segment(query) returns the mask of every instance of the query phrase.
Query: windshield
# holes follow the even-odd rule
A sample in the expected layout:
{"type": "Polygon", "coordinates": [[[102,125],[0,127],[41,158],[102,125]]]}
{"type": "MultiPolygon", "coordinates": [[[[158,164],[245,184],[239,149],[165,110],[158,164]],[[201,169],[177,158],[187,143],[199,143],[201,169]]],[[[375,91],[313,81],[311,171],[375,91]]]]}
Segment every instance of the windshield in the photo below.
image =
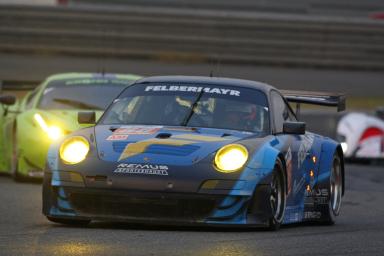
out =
{"type": "Polygon", "coordinates": [[[131,80],[107,79],[70,79],[66,80],[60,80],[52,81],[45,89],[39,101],[38,108],[43,109],[61,109],[68,110],[72,109],[83,110],[103,110],[107,108],[109,104],[114,100],[123,89],[123,88],[133,82],[131,80]]]}
{"type": "Polygon", "coordinates": [[[264,93],[258,90],[238,87],[208,85],[156,83],[157,84],[140,84],[134,85],[126,89],[107,111],[101,121],[102,124],[117,125],[121,124],[128,125],[149,125],[186,126],[227,129],[263,133],[269,132],[269,111],[266,97],[264,93]]]}

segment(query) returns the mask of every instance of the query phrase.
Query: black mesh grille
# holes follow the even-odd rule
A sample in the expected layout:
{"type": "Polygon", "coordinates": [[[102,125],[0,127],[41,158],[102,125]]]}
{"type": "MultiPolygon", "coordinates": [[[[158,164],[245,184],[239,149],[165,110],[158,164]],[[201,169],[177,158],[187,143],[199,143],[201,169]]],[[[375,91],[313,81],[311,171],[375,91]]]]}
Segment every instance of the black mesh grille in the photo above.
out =
{"type": "Polygon", "coordinates": [[[114,216],[141,218],[156,218],[171,219],[194,220],[200,220],[209,217],[211,212],[215,209],[220,199],[216,198],[175,198],[164,196],[151,197],[135,196],[98,195],[75,193],[71,193],[70,201],[75,210],[87,215],[114,216]]]}

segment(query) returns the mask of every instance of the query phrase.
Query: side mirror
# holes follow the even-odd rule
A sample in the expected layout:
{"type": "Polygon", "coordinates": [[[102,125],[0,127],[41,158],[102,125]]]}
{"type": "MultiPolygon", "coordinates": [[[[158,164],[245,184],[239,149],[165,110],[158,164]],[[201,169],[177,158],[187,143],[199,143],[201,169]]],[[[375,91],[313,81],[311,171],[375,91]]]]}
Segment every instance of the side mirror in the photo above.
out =
{"type": "Polygon", "coordinates": [[[6,105],[14,105],[16,101],[16,97],[12,95],[0,95],[0,103],[6,105]]]}
{"type": "Polygon", "coordinates": [[[377,117],[383,119],[384,121],[384,107],[380,107],[376,109],[375,113],[377,117]]]}
{"type": "Polygon", "coordinates": [[[95,124],[96,122],[96,113],[92,111],[93,112],[79,112],[78,115],[78,123],[81,124],[95,124]]]}
{"type": "Polygon", "coordinates": [[[306,128],[306,123],[304,122],[284,122],[283,127],[283,133],[287,134],[291,134],[300,135],[305,134],[306,128]]]}

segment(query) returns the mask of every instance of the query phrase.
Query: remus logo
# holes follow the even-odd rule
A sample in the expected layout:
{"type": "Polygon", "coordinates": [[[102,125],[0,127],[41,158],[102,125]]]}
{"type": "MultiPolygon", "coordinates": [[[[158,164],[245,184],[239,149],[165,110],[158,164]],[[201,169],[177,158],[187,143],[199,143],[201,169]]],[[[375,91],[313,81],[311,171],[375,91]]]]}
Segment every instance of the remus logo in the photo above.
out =
{"type": "Polygon", "coordinates": [[[154,175],[167,176],[168,174],[168,166],[164,165],[141,164],[132,164],[120,163],[114,171],[114,173],[134,174],[149,175],[154,175]]]}

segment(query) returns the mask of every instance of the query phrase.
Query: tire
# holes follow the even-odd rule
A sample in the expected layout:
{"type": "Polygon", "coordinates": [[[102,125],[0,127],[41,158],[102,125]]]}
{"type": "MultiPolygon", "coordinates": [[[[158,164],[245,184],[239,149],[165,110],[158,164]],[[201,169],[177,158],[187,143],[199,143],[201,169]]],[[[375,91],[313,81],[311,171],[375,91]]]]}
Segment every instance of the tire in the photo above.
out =
{"type": "Polygon", "coordinates": [[[86,226],[92,221],[90,220],[77,220],[73,219],[59,218],[54,217],[46,216],[48,220],[52,222],[66,225],[79,226],[86,226]]]}
{"type": "Polygon", "coordinates": [[[336,219],[340,212],[342,197],[343,186],[342,175],[342,169],[340,157],[336,154],[333,159],[332,169],[330,175],[328,188],[329,194],[328,210],[325,213],[324,220],[324,224],[331,225],[335,224],[336,219]]]}
{"type": "Polygon", "coordinates": [[[272,173],[272,177],[271,181],[269,185],[270,193],[269,199],[269,203],[271,211],[271,215],[269,221],[269,230],[278,230],[283,222],[284,218],[286,203],[286,177],[284,169],[282,162],[278,160],[275,165],[274,169],[272,173]]]}

